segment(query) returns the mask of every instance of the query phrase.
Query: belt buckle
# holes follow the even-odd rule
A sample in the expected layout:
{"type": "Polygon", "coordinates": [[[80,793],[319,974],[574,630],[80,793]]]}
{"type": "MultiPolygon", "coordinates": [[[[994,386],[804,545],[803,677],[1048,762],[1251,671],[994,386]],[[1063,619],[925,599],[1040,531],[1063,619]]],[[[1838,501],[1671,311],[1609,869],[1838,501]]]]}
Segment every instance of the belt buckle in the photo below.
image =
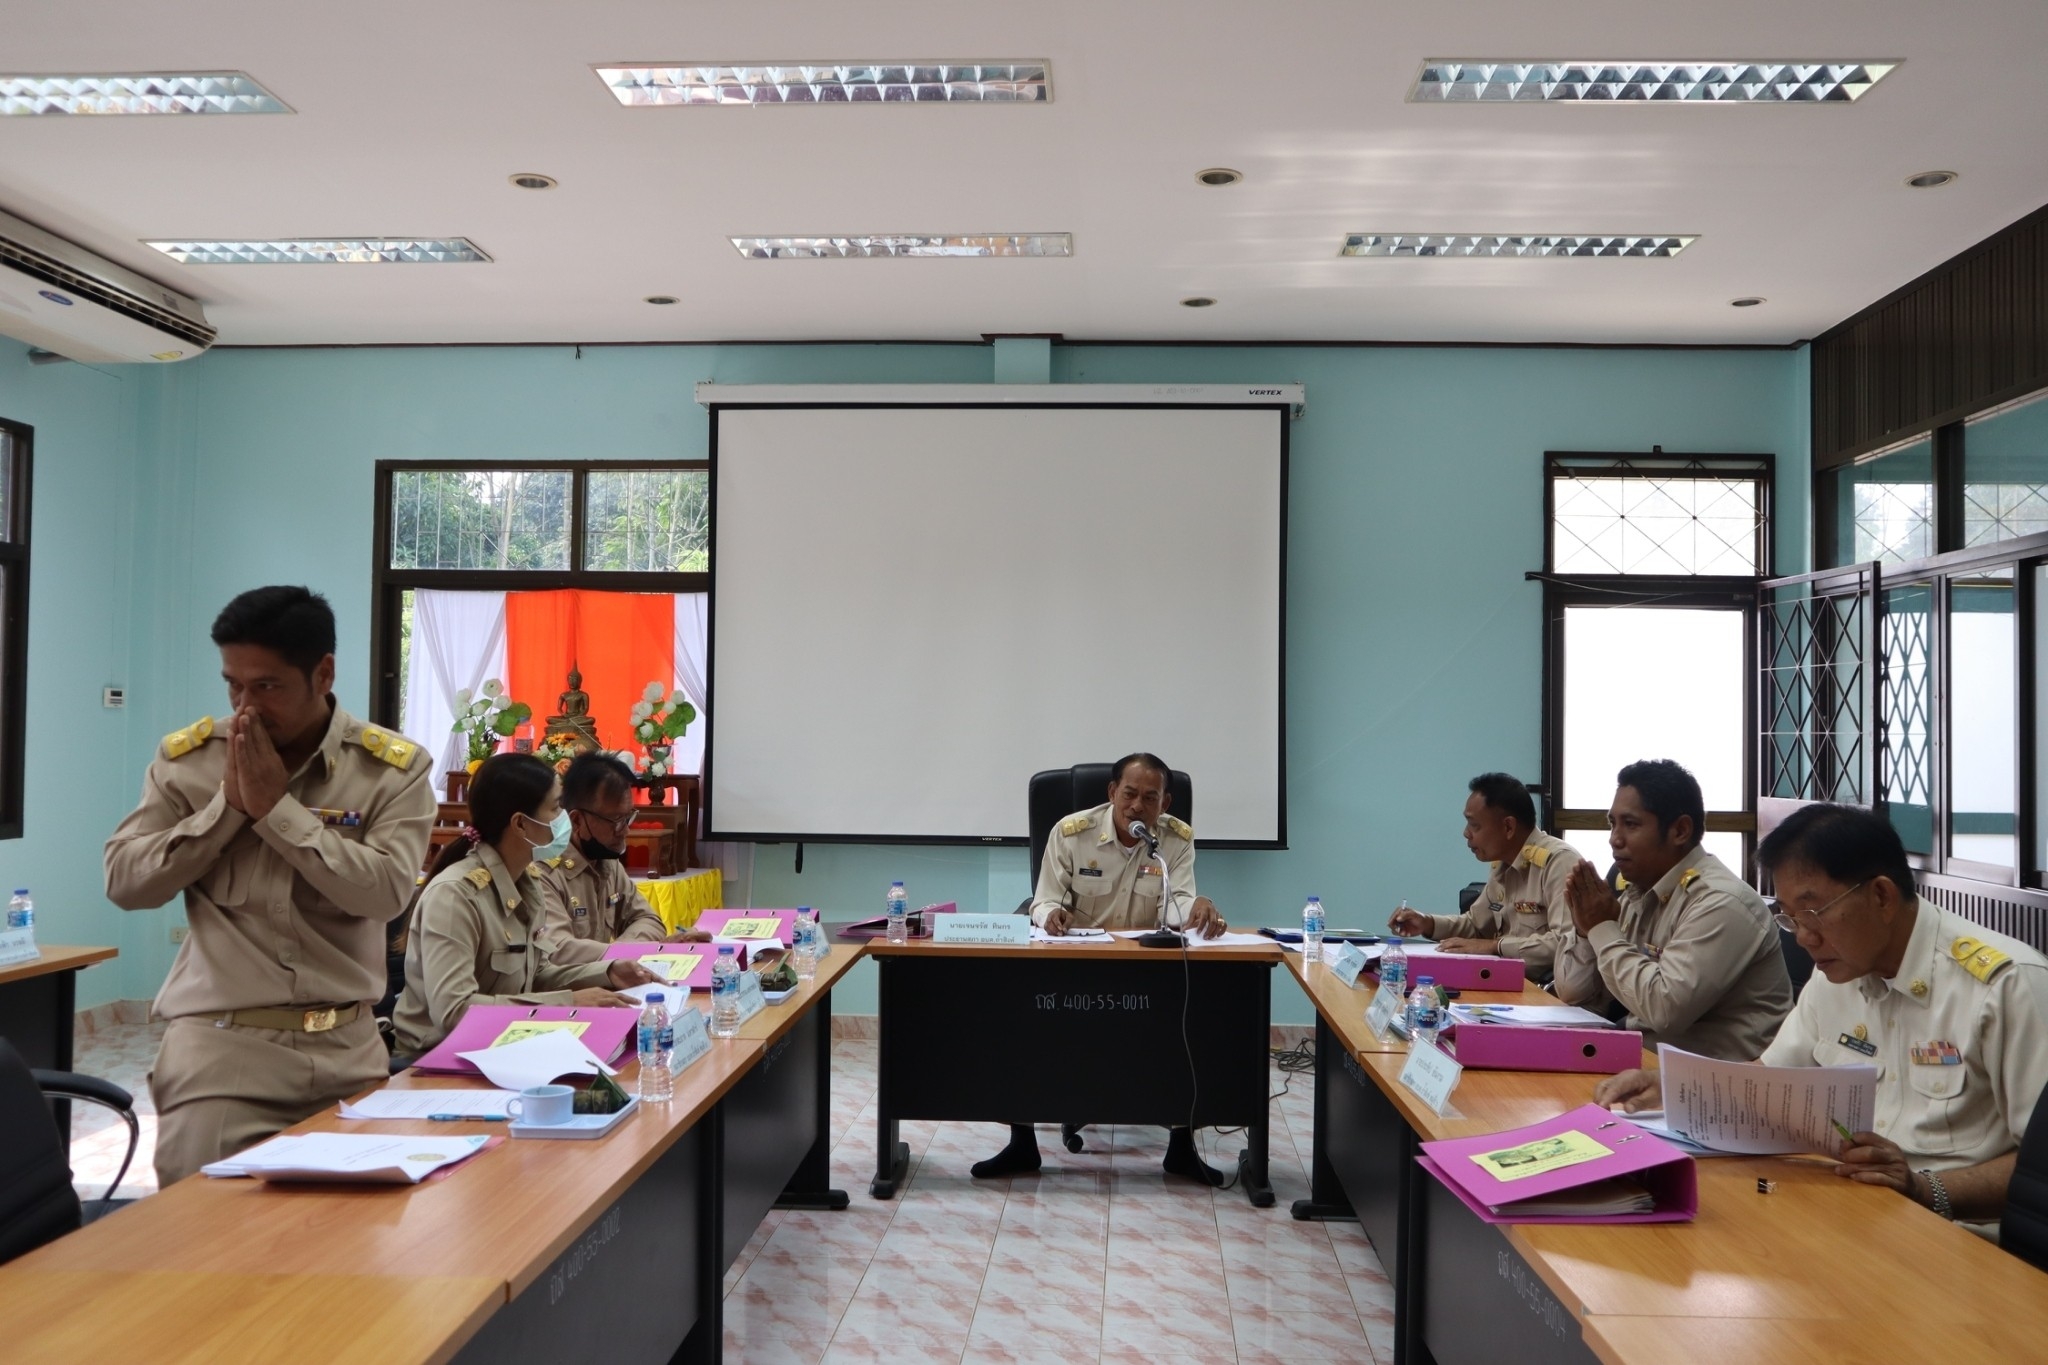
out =
{"type": "Polygon", "coordinates": [[[333,1030],[338,1024],[338,1009],[331,1008],[305,1010],[303,1017],[303,1031],[309,1033],[317,1033],[333,1030]]]}

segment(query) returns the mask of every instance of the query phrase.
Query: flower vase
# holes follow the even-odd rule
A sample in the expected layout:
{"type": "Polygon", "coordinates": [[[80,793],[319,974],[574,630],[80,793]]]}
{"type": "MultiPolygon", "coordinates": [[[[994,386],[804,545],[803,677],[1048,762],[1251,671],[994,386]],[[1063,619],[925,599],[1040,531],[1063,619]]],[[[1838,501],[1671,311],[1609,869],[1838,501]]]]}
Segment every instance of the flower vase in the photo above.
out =
{"type": "Polygon", "coordinates": [[[648,763],[647,773],[649,777],[659,777],[669,775],[672,746],[667,744],[650,744],[646,746],[648,763]]]}

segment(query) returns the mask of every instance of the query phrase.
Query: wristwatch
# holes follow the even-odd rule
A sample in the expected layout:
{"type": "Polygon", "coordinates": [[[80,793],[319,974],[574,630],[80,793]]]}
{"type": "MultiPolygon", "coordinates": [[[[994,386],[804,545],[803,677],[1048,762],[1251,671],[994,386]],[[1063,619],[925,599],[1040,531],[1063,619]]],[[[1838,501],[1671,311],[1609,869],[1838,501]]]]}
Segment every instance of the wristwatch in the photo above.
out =
{"type": "Polygon", "coordinates": [[[1954,1221],[1954,1214],[1948,1193],[1939,1177],[1930,1169],[1922,1169],[1917,1172],[1926,1179],[1930,1189],[1932,1210],[1945,1220],[1954,1221]]]}

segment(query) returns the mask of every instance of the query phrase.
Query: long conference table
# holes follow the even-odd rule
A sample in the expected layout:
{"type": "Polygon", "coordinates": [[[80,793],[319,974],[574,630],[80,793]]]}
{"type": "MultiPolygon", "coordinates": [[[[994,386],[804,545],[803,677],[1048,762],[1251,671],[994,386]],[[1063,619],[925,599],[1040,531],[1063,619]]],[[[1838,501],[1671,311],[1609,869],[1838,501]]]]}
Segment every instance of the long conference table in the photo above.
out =
{"type": "MultiPolygon", "coordinates": [[[[1358,1217],[1396,1289],[1396,1361],[1403,1365],[1496,1365],[1502,1361],[1660,1365],[1686,1358],[1756,1362],[2015,1362],[2042,1358],[2048,1335],[2048,1276],[1892,1191],[1843,1180],[1816,1158],[1711,1158],[1698,1161],[1699,1212],[1692,1222],[1636,1225],[1488,1225],[1414,1163],[1420,1142],[1482,1134],[1535,1123],[1590,1101],[1598,1075],[1466,1070],[1441,1116],[1399,1082],[1407,1044],[1374,1035],[1365,1022],[1371,982],[1350,988],[1328,970],[1289,954],[1289,965],[1318,1010],[1311,1197],[1291,1210],[1298,1218],[1358,1217]]],[[[1532,988],[1518,995],[1466,992],[1475,1003],[1550,1000],[1532,988]]]]}

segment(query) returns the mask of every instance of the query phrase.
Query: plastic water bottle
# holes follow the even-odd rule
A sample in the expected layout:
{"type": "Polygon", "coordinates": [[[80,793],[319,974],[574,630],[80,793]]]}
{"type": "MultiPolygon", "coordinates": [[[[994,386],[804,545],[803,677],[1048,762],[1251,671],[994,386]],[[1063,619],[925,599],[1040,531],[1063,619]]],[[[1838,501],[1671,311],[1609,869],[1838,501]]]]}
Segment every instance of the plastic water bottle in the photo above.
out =
{"type": "Polygon", "coordinates": [[[712,1036],[720,1038],[736,1037],[739,1027],[739,1013],[740,973],[734,944],[719,945],[712,969],[712,1036]]]}
{"type": "Polygon", "coordinates": [[[1385,948],[1380,958],[1379,973],[1382,985],[1392,990],[1397,996],[1406,998],[1407,954],[1399,943],[1390,943],[1385,948]]]}
{"type": "Polygon", "coordinates": [[[893,881],[890,887],[887,898],[887,918],[886,939],[889,944],[905,944],[908,940],[907,911],[907,898],[902,881],[893,881]]]}
{"type": "Polygon", "coordinates": [[[1440,1010],[1433,976],[1418,976],[1414,990],[1408,998],[1406,1022],[1410,1033],[1411,1045],[1425,1041],[1434,1043],[1440,1022],[1440,1010]]]}
{"type": "Polygon", "coordinates": [[[9,903],[6,924],[7,929],[34,929],[34,905],[27,888],[19,888],[14,891],[9,903]]]}
{"type": "Polygon", "coordinates": [[[812,980],[815,976],[820,928],[810,907],[799,907],[792,933],[793,940],[792,949],[793,967],[800,981],[812,980]]]}
{"type": "Polygon", "coordinates": [[[1326,925],[1325,912],[1319,897],[1311,895],[1307,900],[1303,912],[1303,944],[1304,964],[1312,966],[1322,961],[1322,948],[1326,925]]]}
{"type": "Polygon", "coordinates": [[[674,1045],[673,1023],[666,1007],[664,993],[651,990],[638,1021],[637,1034],[639,1098],[657,1102],[671,1100],[674,1080],[669,1068],[674,1045]]]}

